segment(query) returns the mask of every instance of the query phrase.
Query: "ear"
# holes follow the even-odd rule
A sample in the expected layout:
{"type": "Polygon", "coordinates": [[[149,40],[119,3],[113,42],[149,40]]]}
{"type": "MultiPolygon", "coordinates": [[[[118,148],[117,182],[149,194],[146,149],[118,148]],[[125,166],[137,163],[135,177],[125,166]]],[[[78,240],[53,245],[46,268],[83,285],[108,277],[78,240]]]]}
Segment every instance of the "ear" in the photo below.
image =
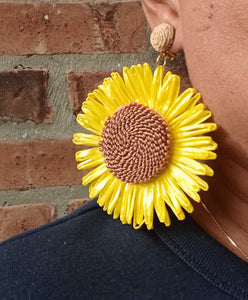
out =
{"type": "Polygon", "coordinates": [[[175,39],[172,47],[170,52],[177,53],[181,52],[183,48],[182,45],[182,34],[180,18],[179,9],[180,9],[178,0],[142,0],[142,4],[145,15],[150,26],[152,30],[157,26],[162,23],[167,23],[173,25],[175,28],[175,39]]]}

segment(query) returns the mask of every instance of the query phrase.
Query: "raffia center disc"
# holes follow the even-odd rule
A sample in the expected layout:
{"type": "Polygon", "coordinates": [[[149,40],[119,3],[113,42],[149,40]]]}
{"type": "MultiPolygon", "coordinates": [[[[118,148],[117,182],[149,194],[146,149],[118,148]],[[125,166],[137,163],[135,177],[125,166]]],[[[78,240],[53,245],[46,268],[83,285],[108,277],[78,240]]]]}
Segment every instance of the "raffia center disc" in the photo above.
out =
{"type": "Polygon", "coordinates": [[[163,169],[167,166],[170,155],[170,136],[168,128],[163,118],[157,113],[151,109],[143,105],[135,103],[120,106],[113,115],[106,120],[102,133],[102,140],[100,143],[100,149],[104,157],[108,168],[114,176],[123,181],[132,184],[146,181],[160,174],[163,169]]]}

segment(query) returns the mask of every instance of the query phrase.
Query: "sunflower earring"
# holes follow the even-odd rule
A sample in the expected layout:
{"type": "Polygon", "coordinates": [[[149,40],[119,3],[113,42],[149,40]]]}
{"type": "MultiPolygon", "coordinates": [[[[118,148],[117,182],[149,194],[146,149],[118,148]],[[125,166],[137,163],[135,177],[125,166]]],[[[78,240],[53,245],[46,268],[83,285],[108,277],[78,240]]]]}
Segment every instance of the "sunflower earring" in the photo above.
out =
{"type": "Polygon", "coordinates": [[[171,224],[168,210],[168,206],[180,221],[185,218],[185,211],[189,213],[193,212],[193,207],[189,199],[200,202],[199,190],[208,190],[208,184],[198,175],[205,175],[212,176],[214,172],[210,167],[198,160],[216,159],[216,155],[213,151],[218,147],[211,137],[202,134],[216,130],[216,123],[204,123],[211,115],[210,111],[205,109],[204,103],[198,103],[201,96],[193,88],[189,88],[179,95],[180,83],[180,77],[169,72],[164,75],[164,65],[159,65],[161,58],[165,61],[173,56],[168,52],[174,41],[174,28],[167,24],[162,24],[152,32],[151,43],[160,54],[157,63],[157,67],[153,73],[148,63],[123,68],[123,80],[119,73],[112,73],[110,78],[105,78],[102,84],[87,97],[82,106],[83,114],[78,114],[77,119],[79,124],[91,133],[76,133],[72,141],[76,144],[91,146],[88,149],[76,152],[76,160],[80,162],[77,166],[79,170],[93,168],[88,174],[83,177],[83,185],[89,184],[89,194],[91,198],[98,196],[97,202],[108,214],[112,214],[114,219],[119,218],[123,224],[132,224],[136,230],[145,224],[149,230],[153,228],[154,211],[160,221],[167,226],[171,224]]]}

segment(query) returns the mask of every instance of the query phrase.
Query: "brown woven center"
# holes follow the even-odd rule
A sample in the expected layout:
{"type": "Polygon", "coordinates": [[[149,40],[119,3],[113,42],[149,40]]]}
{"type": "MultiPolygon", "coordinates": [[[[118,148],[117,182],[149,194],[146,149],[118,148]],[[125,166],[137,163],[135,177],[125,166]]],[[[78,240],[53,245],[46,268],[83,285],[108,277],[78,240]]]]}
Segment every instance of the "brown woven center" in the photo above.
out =
{"type": "Polygon", "coordinates": [[[135,103],[131,103],[118,108],[112,117],[108,117],[102,132],[102,140],[100,143],[100,149],[105,159],[108,169],[119,179],[125,182],[132,183],[138,183],[146,181],[160,174],[163,169],[167,166],[170,155],[170,136],[167,125],[162,117],[157,113],[151,109],[140,104],[135,103]]]}

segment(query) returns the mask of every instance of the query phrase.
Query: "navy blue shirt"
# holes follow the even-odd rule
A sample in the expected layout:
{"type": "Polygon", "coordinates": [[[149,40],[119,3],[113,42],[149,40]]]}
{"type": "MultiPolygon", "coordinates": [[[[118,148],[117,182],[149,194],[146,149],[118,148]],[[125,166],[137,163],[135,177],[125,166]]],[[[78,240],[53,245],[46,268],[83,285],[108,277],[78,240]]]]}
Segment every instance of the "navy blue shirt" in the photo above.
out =
{"type": "Polygon", "coordinates": [[[0,299],[32,299],[36,300],[53,299],[161,299],[248,299],[248,264],[236,256],[208,235],[189,217],[184,221],[173,220],[172,225],[168,228],[156,221],[154,230],[150,231],[146,229],[134,230],[131,225],[122,225],[119,220],[115,220],[100,209],[94,200],[67,216],[43,226],[16,236],[0,244],[0,299]]]}

